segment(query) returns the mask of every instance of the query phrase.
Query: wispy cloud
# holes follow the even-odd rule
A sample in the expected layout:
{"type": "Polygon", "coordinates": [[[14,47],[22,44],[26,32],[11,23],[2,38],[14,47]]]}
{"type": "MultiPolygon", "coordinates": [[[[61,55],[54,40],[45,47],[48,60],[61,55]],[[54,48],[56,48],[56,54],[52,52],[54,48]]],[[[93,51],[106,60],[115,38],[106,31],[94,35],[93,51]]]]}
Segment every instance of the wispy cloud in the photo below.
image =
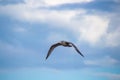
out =
{"type": "Polygon", "coordinates": [[[120,1],[118,0],[114,0],[115,2],[120,3],[120,1]]]}
{"type": "Polygon", "coordinates": [[[120,33],[119,35],[120,29],[119,28],[113,32],[108,33],[106,37],[106,42],[107,46],[119,46],[120,44],[119,40],[120,42],[120,33]]]}
{"type": "Polygon", "coordinates": [[[52,41],[53,42],[58,42],[62,40],[68,40],[68,39],[65,35],[53,32],[51,33],[50,33],[47,39],[47,41],[48,43],[52,41]]]}
{"type": "Polygon", "coordinates": [[[12,30],[15,32],[21,33],[26,32],[26,29],[22,27],[16,27],[12,30]]]}
{"type": "Polygon", "coordinates": [[[92,2],[94,0],[73,0],[75,1],[71,0],[51,0],[53,1],[49,0],[45,0],[45,3],[50,6],[54,6],[63,4],[72,3],[79,3],[88,2],[92,2]]]}
{"type": "Polygon", "coordinates": [[[103,66],[101,67],[108,66],[115,66],[119,61],[109,56],[106,56],[100,59],[90,60],[86,60],[84,61],[85,65],[92,66],[103,66]]]}
{"type": "Polygon", "coordinates": [[[25,0],[26,3],[38,5],[47,6],[55,6],[63,4],[74,3],[81,3],[85,2],[83,3],[88,2],[92,2],[94,0],[73,0],[75,1],[71,0],[43,0],[45,1],[39,0],[35,0],[37,1],[31,0],[25,0]]]}
{"type": "Polygon", "coordinates": [[[96,73],[96,76],[105,77],[110,80],[119,80],[120,78],[120,74],[113,73],[107,72],[101,73],[103,72],[98,72],[100,73],[96,73]]]}
{"type": "Polygon", "coordinates": [[[0,56],[1,54],[0,59],[1,57],[0,63],[0,65],[1,63],[0,68],[17,68],[21,67],[32,66],[36,64],[39,64],[39,60],[40,56],[37,57],[37,51],[35,51],[31,49],[24,47],[23,49],[23,46],[19,45],[17,45],[5,42],[6,41],[0,41],[0,52],[1,50],[0,56]],[[22,61],[23,59],[24,61],[25,62],[22,61]]]}

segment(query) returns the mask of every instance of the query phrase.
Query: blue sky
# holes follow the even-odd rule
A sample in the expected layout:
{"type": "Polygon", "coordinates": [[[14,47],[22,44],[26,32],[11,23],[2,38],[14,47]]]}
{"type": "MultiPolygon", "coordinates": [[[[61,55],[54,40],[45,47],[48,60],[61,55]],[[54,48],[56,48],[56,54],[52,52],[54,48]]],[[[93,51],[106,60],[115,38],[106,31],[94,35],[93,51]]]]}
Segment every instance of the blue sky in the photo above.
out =
{"type": "Polygon", "coordinates": [[[10,0],[0,0],[0,80],[58,80],[95,80],[120,80],[120,41],[120,11],[119,7],[120,7],[120,0],[10,0]],[[84,54],[85,58],[82,58],[73,48],[57,47],[53,52],[51,56],[46,61],[45,59],[47,52],[52,44],[53,44],[62,40],[71,41],[78,47],[83,54],[84,54]]]}

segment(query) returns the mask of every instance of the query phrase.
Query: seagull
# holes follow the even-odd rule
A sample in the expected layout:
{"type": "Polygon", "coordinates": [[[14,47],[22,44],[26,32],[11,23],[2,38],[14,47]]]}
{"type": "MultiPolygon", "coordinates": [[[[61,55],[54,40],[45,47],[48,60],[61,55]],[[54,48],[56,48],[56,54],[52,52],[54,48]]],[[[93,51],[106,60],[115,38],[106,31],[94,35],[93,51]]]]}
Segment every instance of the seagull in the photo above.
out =
{"type": "Polygon", "coordinates": [[[46,57],[46,61],[47,59],[50,55],[51,53],[54,49],[55,48],[58,46],[70,47],[74,47],[77,52],[83,57],[84,57],[84,56],[73,43],[65,41],[60,41],[60,42],[53,44],[50,48],[46,57]]]}

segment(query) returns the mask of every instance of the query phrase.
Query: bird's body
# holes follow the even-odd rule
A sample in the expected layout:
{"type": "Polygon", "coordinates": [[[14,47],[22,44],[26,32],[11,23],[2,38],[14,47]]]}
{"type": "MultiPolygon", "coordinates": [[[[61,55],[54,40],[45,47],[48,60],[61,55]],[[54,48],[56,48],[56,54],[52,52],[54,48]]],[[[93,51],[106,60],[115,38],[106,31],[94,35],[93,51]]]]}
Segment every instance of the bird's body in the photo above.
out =
{"type": "Polygon", "coordinates": [[[46,57],[46,60],[48,58],[51,53],[54,49],[55,47],[59,46],[70,47],[74,47],[77,52],[83,57],[85,56],[77,49],[77,48],[73,43],[65,41],[60,41],[62,42],[59,42],[55,44],[53,44],[50,48],[46,57]]]}
{"type": "Polygon", "coordinates": [[[71,42],[61,41],[62,42],[58,43],[65,47],[71,47],[73,46],[69,43],[71,42]]]}

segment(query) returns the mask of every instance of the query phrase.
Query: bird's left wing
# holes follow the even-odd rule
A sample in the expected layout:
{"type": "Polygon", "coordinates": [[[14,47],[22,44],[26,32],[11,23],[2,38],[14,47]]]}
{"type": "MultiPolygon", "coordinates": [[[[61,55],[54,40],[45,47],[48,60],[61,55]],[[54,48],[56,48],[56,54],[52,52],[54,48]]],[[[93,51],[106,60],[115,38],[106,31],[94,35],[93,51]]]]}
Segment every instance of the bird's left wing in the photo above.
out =
{"type": "Polygon", "coordinates": [[[62,45],[59,43],[55,43],[57,44],[53,44],[50,48],[46,57],[46,60],[48,58],[51,53],[54,49],[56,47],[62,45]]]}
{"type": "Polygon", "coordinates": [[[73,44],[72,45],[79,54],[83,57],[85,56],[78,50],[78,48],[72,43],[69,44],[73,44]]]}

